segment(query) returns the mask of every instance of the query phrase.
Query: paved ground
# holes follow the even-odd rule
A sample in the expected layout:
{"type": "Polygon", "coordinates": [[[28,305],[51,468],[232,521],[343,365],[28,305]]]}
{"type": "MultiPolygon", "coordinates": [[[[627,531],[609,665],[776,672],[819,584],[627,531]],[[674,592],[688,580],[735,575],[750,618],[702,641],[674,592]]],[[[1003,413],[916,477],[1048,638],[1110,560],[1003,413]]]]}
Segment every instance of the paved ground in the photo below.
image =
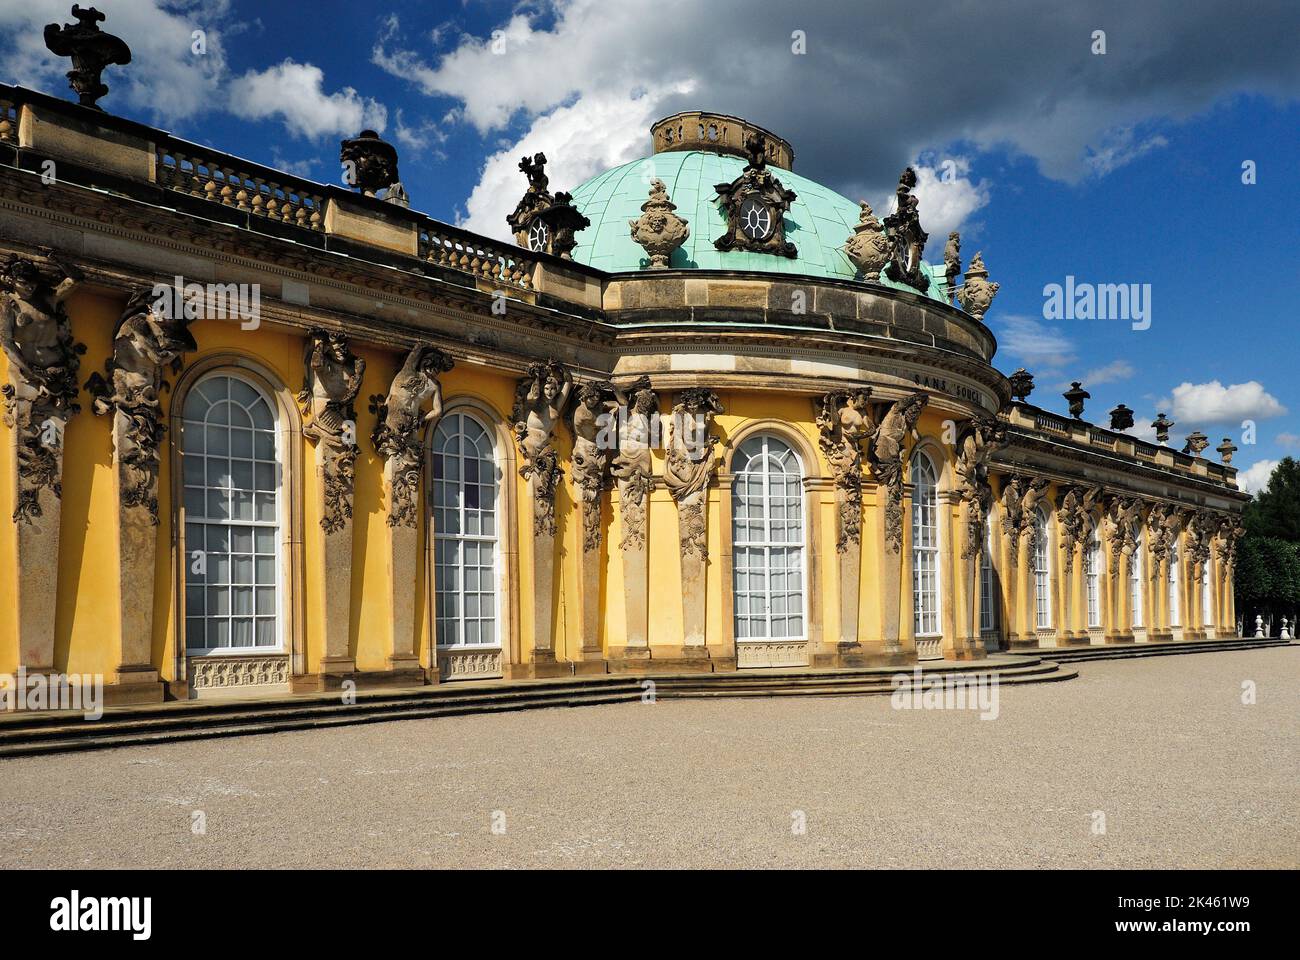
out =
{"type": "Polygon", "coordinates": [[[392,723],[0,762],[0,867],[575,867],[845,866],[1000,867],[1297,867],[1300,861],[1300,753],[1300,652],[1284,649],[1078,664],[1079,680],[1000,690],[1000,718],[985,722],[970,712],[896,711],[884,697],[659,702],[392,723]],[[1257,704],[1241,704],[1245,680],[1257,684],[1257,704]],[[206,814],[206,834],[191,832],[193,811],[206,814]],[[1105,814],[1105,834],[1093,833],[1095,810],[1105,814]],[[806,833],[794,833],[796,810],[806,819],[806,833]],[[492,833],[493,816],[504,817],[505,833],[492,833]]]}

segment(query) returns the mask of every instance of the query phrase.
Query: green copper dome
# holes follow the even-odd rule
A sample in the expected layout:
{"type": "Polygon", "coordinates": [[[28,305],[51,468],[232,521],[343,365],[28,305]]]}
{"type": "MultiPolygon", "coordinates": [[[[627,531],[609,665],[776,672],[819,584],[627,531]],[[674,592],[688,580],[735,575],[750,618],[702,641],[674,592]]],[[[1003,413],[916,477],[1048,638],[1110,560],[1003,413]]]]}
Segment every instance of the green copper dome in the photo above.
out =
{"type": "MultiPolygon", "coordinates": [[[[785,217],[786,237],[799,251],[796,258],[746,251],[719,251],[713,242],[727,231],[727,221],[714,187],[738,178],[747,162],[740,157],[696,150],[663,152],[613,168],[588,180],[572,191],[573,203],[592,223],[578,234],[573,259],[608,272],[627,272],[647,269],[650,259],[630,235],[629,221],[639,218],[653,179],[663,180],[678,215],[689,221],[690,237],[671,255],[671,269],[731,270],[781,273],[852,280],[860,277],[842,249],[859,219],[859,205],[820,184],[785,169],[769,168],[797,197],[785,217]]],[[[923,263],[923,270],[931,278],[930,296],[943,299],[944,274],[923,263]]],[[[899,289],[913,290],[882,275],[879,284],[899,289]]]]}

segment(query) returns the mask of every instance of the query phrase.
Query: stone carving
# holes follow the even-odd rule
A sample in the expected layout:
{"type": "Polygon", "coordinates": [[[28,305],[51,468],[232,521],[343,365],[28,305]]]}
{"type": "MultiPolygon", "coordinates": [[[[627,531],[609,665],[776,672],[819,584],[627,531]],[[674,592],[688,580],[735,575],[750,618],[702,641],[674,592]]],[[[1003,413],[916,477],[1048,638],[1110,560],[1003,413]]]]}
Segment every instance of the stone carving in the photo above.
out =
{"type": "Polygon", "coordinates": [[[962,272],[962,262],[960,252],[960,234],[954,230],[949,235],[945,248],[944,255],[946,286],[948,292],[949,302],[955,302],[957,294],[956,278],[962,272]]]}
{"type": "Polygon", "coordinates": [[[43,489],[61,498],[61,447],[63,426],[79,411],[77,375],[84,346],[74,341],[64,302],[84,277],[78,268],[61,260],[53,251],[44,250],[49,267],[40,267],[31,260],[10,257],[0,265],[0,345],[8,361],[9,382],[0,387],[5,404],[4,422],[15,430],[19,481],[13,520],[30,523],[42,514],[38,496],[43,489]]]}
{"type": "Polygon", "coordinates": [[[1209,445],[1208,437],[1203,433],[1199,431],[1195,431],[1188,435],[1182,453],[1194,456],[1199,457],[1209,445]]]}
{"type": "Polygon", "coordinates": [[[553,446],[555,426],[567,407],[573,386],[571,374],[558,360],[532,363],[517,387],[512,413],[513,428],[522,461],[518,474],[531,482],[534,501],[534,535],[554,535],[556,531],[555,494],[561,475],[557,454],[553,446]]]}
{"type": "Polygon", "coordinates": [[[1107,508],[1105,519],[1105,530],[1111,551],[1110,577],[1113,583],[1118,580],[1121,556],[1131,556],[1137,548],[1142,521],[1142,504],[1140,499],[1116,494],[1111,496],[1107,508]]]}
{"type": "Polygon", "coordinates": [[[1114,431],[1124,431],[1134,427],[1134,412],[1121,402],[1116,408],[1112,409],[1109,414],[1110,420],[1110,429],[1114,431]]]}
{"type": "Polygon", "coordinates": [[[1070,414],[1076,419],[1082,419],[1085,401],[1091,398],[1090,393],[1082,388],[1080,381],[1073,381],[1070,389],[1062,395],[1067,401],[1070,414]]]}
{"type": "Polygon", "coordinates": [[[545,173],[546,155],[539,152],[533,158],[523,157],[518,167],[529,180],[529,187],[517,205],[515,211],[506,218],[518,244],[535,252],[549,253],[569,260],[576,243],[576,233],[590,225],[590,221],[573,206],[570,193],[560,192],[552,195],[549,190],[549,179],[545,173]]]}
{"type": "Polygon", "coordinates": [[[878,425],[872,432],[868,449],[868,456],[875,479],[886,488],[886,501],[884,515],[885,537],[888,548],[896,554],[901,551],[902,533],[903,457],[907,435],[915,433],[916,424],[928,400],[928,393],[919,391],[896,401],[878,421],[878,425]]]}
{"type": "Polygon", "coordinates": [[[890,251],[890,258],[886,272],[889,279],[906,284],[924,294],[928,289],[931,282],[922,269],[922,256],[928,235],[920,226],[917,199],[911,192],[918,181],[914,169],[908,166],[900,177],[896,192],[897,205],[895,211],[884,219],[890,251]]]}
{"type": "Polygon", "coordinates": [[[860,203],[860,214],[859,221],[844,247],[847,256],[867,282],[878,282],[880,274],[889,258],[889,245],[880,221],[874,214],[869,204],[864,201],[860,203]]]}
{"type": "Polygon", "coordinates": [[[744,142],[749,159],[740,176],[730,183],[716,184],[715,188],[728,222],[727,231],[715,241],[715,247],[721,251],[741,250],[773,254],[793,258],[797,256],[796,246],[785,239],[785,214],[796,197],[794,192],[786,189],[778,178],[766,169],[766,139],[761,133],[751,132],[744,142]]]}
{"type": "Polygon", "coordinates": [[[385,202],[409,208],[409,198],[398,174],[398,153],[393,145],[381,139],[376,131],[367,129],[363,131],[355,138],[341,140],[340,159],[346,170],[345,181],[367,197],[376,197],[380,189],[385,191],[385,202]]]}
{"type": "Polygon", "coordinates": [[[174,374],[180,370],[182,354],[198,348],[182,311],[175,320],[156,310],[152,290],[139,290],[130,297],[118,322],[104,375],[96,372],[85,384],[93,398],[92,411],[97,415],[113,414],[114,459],[118,465],[120,502],[125,507],[144,507],[152,524],[158,523],[157,483],[160,464],[160,444],[166,428],[162,423],[160,393],[167,388],[163,369],[169,366],[174,374]]]}
{"type": "Polygon", "coordinates": [[[652,447],[657,428],[659,400],[647,377],[642,377],[623,390],[616,388],[616,399],[626,414],[620,428],[618,451],[613,459],[612,474],[619,490],[623,533],[620,548],[643,547],[646,539],[646,502],[654,484],[652,447]]]}
{"type": "Polygon", "coordinates": [[[629,221],[632,239],[644,248],[650,259],[650,269],[668,269],[672,253],[690,237],[689,222],[675,213],[676,205],[670,201],[664,182],[656,178],[651,183],[648,201],[641,206],[642,214],[639,218],[629,221]]]}
{"type": "Polygon", "coordinates": [[[1028,480],[1018,475],[1012,475],[1003,481],[1001,497],[1001,513],[1003,534],[1007,539],[1009,547],[1011,565],[1013,570],[1018,563],[1019,541],[1021,522],[1021,503],[1028,480]]]}
{"type": "Polygon", "coordinates": [[[572,412],[574,443],[572,456],[574,479],[582,504],[583,542],[585,551],[599,550],[600,545],[601,494],[610,486],[609,462],[614,443],[614,433],[610,427],[617,422],[619,406],[612,384],[606,381],[592,381],[580,385],[577,390],[577,401],[572,412]]]}
{"type": "Polygon", "coordinates": [[[116,36],[101,31],[98,24],[106,20],[106,16],[93,7],[83,8],[75,3],[70,10],[77,23],[61,25],[55,22],[44,27],[44,40],[48,49],[57,56],[72,58],[73,69],[66,74],[71,88],[78,94],[80,105],[102,111],[96,102],[110,91],[101,80],[102,71],[109,65],[128,65],[131,61],[131,52],[126,43],[116,36]]]}
{"type": "Polygon", "coordinates": [[[837,552],[844,553],[851,544],[860,544],[862,517],[862,443],[870,437],[876,426],[871,415],[870,403],[871,387],[864,387],[853,391],[832,391],[822,397],[816,420],[819,430],[819,445],[831,469],[836,488],[840,523],[837,535],[837,552]]]}
{"type": "Polygon", "coordinates": [[[667,427],[664,483],[678,506],[680,521],[680,546],[683,557],[694,556],[703,561],[708,558],[704,499],[707,495],[707,488],[716,466],[715,448],[720,438],[710,433],[714,417],[724,411],[716,392],[706,388],[690,388],[681,392],[667,427]]]}
{"type": "Polygon", "coordinates": [[[1025,483],[1019,506],[1020,535],[1026,538],[1031,555],[1036,551],[1039,539],[1037,522],[1036,524],[1038,506],[1045,498],[1049,480],[1043,477],[1035,477],[1025,483]]]}
{"type": "Polygon", "coordinates": [[[1232,465],[1233,455],[1237,452],[1238,447],[1234,445],[1229,437],[1225,437],[1220,445],[1216,448],[1216,452],[1220,454],[1223,465],[1232,465]]]}
{"type": "Polygon", "coordinates": [[[391,465],[390,500],[386,522],[390,526],[416,527],[418,518],[420,481],[424,457],[424,439],[426,431],[436,426],[443,413],[442,394],[438,376],[452,369],[454,362],[447,354],[429,345],[417,345],[409,351],[402,367],[394,377],[387,395],[379,394],[371,396],[369,410],[376,415],[376,424],[371,436],[372,444],[381,457],[391,465]],[[426,414],[422,409],[425,400],[430,400],[430,409],[426,414]]]}
{"type": "Polygon", "coordinates": [[[352,353],[345,334],[315,328],[309,331],[304,351],[304,383],[296,399],[309,419],[302,434],[316,446],[323,471],[324,492],[321,527],[328,534],[339,532],[352,516],[352,504],[356,452],[356,413],[353,404],[361,388],[366,362],[352,353]]]}
{"type": "Polygon", "coordinates": [[[228,657],[193,657],[188,662],[188,669],[191,685],[197,688],[219,688],[276,684],[287,684],[289,680],[289,658],[285,656],[265,656],[253,657],[243,655],[228,657]]]}
{"type": "Polygon", "coordinates": [[[1023,368],[1018,368],[1008,379],[1012,397],[1019,402],[1024,402],[1034,388],[1034,377],[1023,368]]]}
{"type": "Polygon", "coordinates": [[[1219,578],[1221,582],[1228,579],[1235,562],[1237,544],[1246,532],[1239,517],[1228,515],[1219,517],[1217,528],[1216,553],[1219,563],[1219,578]]]}
{"type": "Polygon", "coordinates": [[[1171,429],[1175,426],[1174,422],[1169,420],[1164,412],[1160,412],[1151,425],[1155,432],[1156,439],[1158,443],[1163,444],[1167,443],[1169,439],[1171,429]]]}
{"type": "Polygon", "coordinates": [[[1203,566],[1211,558],[1212,540],[1218,528],[1216,518],[1210,512],[1201,510],[1192,512],[1187,522],[1187,555],[1193,566],[1193,578],[1198,579],[1202,576],[1203,566]]]}
{"type": "Polygon", "coordinates": [[[1000,288],[1000,284],[988,281],[988,272],[982,259],[982,252],[977,252],[966,271],[963,283],[957,292],[957,298],[963,309],[975,319],[982,321],[986,312],[1000,288]]]}
{"type": "Polygon", "coordinates": [[[984,549],[987,516],[992,499],[992,490],[988,478],[988,464],[994,452],[1006,443],[1006,425],[995,417],[978,417],[971,420],[958,435],[956,469],[959,496],[969,505],[968,514],[967,539],[962,551],[962,559],[968,559],[981,554],[984,549]]]}
{"type": "Polygon", "coordinates": [[[1075,550],[1081,545],[1092,529],[1092,511],[1103,494],[1100,486],[1088,487],[1074,485],[1064,491],[1057,504],[1057,516],[1061,531],[1061,547],[1064,553],[1064,568],[1067,573],[1072,570],[1075,550]]]}

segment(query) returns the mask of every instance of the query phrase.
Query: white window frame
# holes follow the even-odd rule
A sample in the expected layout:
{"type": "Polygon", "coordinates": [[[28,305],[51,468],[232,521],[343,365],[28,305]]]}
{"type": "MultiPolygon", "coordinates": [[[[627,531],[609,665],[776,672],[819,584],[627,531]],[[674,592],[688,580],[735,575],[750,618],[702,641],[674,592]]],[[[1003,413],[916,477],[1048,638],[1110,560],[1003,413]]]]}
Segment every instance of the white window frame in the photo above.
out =
{"type": "Polygon", "coordinates": [[[1144,627],[1144,608],[1142,592],[1143,559],[1142,555],[1143,539],[1140,533],[1136,538],[1129,565],[1129,578],[1130,598],[1132,611],[1131,620],[1131,626],[1135,629],[1144,627]]]}
{"type": "Polygon", "coordinates": [[[993,522],[991,518],[986,518],[984,548],[981,552],[980,565],[980,632],[990,632],[997,629],[998,611],[995,604],[997,599],[994,589],[994,568],[992,560],[992,552],[994,548],[994,537],[993,522]]]}
{"type": "Polygon", "coordinates": [[[1168,573],[1168,587],[1169,623],[1170,627],[1181,627],[1180,583],[1181,567],[1181,562],[1176,545],[1171,545],[1169,550],[1168,573]]]}
{"type": "MultiPolygon", "coordinates": [[[[283,538],[288,520],[282,428],[277,401],[260,384],[234,369],[218,368],[204,374],[189,387],[181,404],[180,454],[178,468],[181,472],[180,524],[185,545],[183,588],[187,593],[180,642],[185,657],[192,658],[215,656],[273,656],[286,654],[285,635],[288,608],[287,585],[283,567],[283,538]],[[275,522],[259,521],[230,521],[224,524],[190,516],[185,504],[187,485],[185,481],[186,443],[192,429],[205,430],[207,425],[206,414],[216,404],[210,405],[202,422],[186,418],[184,407],[198,388],[217,379],[226,379],[243,383],[254,391],[268,407],[272,417],[273,464],[275,472],[275,522]],[[253,646],[206,647],[206,607],[202,618],[205,623],[205,647],[189,646],[189,622],[196,619],[188,599],[188,589],[201,587],[199,583],[190,583],[196,550],[202,549],[190,542],[189,527],[194,524],[225,527],[232,532],[237,527],[273,530],[273,552],[275,603],[275,645],[256,646],[257,603],[256,560],[259,555],[254,541],[253,606],[253,646]]],[[[207,457],[205,432],[203,457],[205,473],[204,491],[223,488],[208,486],[206,482],[207,457]]],[[[234,458],[251,462],[255,474],[258,462],[255,449],[253,458],[234,458]]],[[[232,622],[231,637],[233,642],[233,620],[236,615],[232,612],[224,616],[232,622]]],[[[232,590],[228,603],[233,612],[234,598],[232,590]]],[[[205,580],[201,586],[206,595],[209,586],[205,580]]],[[[254,480],[253,493],[255,510],[256,484],[254,480]]],[[[229,576],[233,576],[233,561],[227,560],[231,564],[229,576]]],[[[228,559],[234,551],[226,551],[228,559]]],[[[211,560],[205,555],[204,563],[211,560]]]]}
{"type": "Polygon", "coordinates": [[[911,462],[912,496],[911,522],[912,526],[912,556],[913,588],[912,595],[914,618],[913,629],[915,638],[936,638],[942,636],[941,593],[942,588],[941,539],[941,522],[939,508],[938,485],[939,473],[930,457],[923,451],[916,451],[911,462]],[[933,532],[924,546],[920,534],[926,531],[933,532]],[[926,523],[927,511],[931,519],[926,523]]]}
{"type": "Polygon", "coordinates": [[[504,475],[499,459],[501,455],[493,427],[469,407],[458,407],[445,412],[431,436],[429,446],[428,522],[432,525],[433,547],[428,558],[432,566],[432,619],[437,649],[451,651],[503,650],[502,590],[501,577],[503,559],[501,545],[503,518],[504,475]],[[438,485],[448,481],[435,479],[432,460],[439,454],[436,446],[440,429],[457,417],[468,419],[482,429],[490,445],[493,493],[492,513],[494,533],[490,536],[466,534],[464,496],[464,446],[466,439],[461,423],[456,434],[462,438],[461,466],[457,499],[460,520],[458,533],[448,534],[436,520],[434,511],[437,506],[438,485]],[[459,642],[445,643],[441,624],[449,618],[439,616],[437,543],[445,542],[492,544],[491,578],[493,642],[465,642],[466,608],[464,582],[465,560],[462,546],[458,568],[457,611],[459,642]]]}
{"type": "MultiPolygon", "coordinates": [[[[733,457],[732,510],[732,605],[733,631],[737,641],[748,643],[779,642],[798,642],[808,638],[808,527],[806,515],[807,505],[803,482],[806,475],[802,459],[793,445],[777,434],[761,433],[744,438],[733,457]],[[797,516],[798,540],[773,541],[771,533],[771,476],[791,476],[772,472],[770,445],[774,442],[786,449],[797,472],[794,476],[799,491],[797,516]],[[791,550],[796,559],[798,590],[798,618],[802,629],[796,634],[774,636],[772,630],[774,616],[772,608],[772,553],[776,549],[791,550]],[[747,468],[756,461],[762,464],[761,478],[764,534],[760,540],[742,539],[744,521],[755,519],[736,509],[744,503],[746,514],[750,499],[742,490],[742,482],[758,473],[747,468]],[[752,568],[741,568],[737,560],[743,550],[760,550],[763,558],[763,593],[738,588],[740,577],[752,568]],[[755,620],[756,615],[747,611],[743,617],[739,609],[742,598],[763,597],[764,636],[742,635],[741,620],[755,620]],[[755,457],[746,455],[746,461],[736,470],[736,464],[746,447],[759,440],[762,444],[761,452],[755,457]]],[[[786,613],[777,616],[789,620],[794,616],[787,607],[786,613]]]]}
{"type": "Polygon", "coordinates": [[[1033,558],[1033,573],[1035,589],[1035,625],[1037,629],[1046,630],[1052,629],[1053,623],[1051,595],[1051,551],[1049,518],[1045,509],[1041,505],[1035,509],[1034,521],[1035,525],[1036,543],[1033,558]]]}
{"type": "Polygon", "coordinates": [[[1098,529],[1094,526],[1091,531],[1084,557],[1085,567],[1085,580],[1088,624],[1090,628],[1102,627],[1101,618],[1100,578],[1101,543],[1098,529]]]}
{"type": "Polygon", "coordinates": [[[1202,627],[1213,626],[1213,598],[1211,592],[1210,560],[1207,558],[1202,565],[1202,627]]]}

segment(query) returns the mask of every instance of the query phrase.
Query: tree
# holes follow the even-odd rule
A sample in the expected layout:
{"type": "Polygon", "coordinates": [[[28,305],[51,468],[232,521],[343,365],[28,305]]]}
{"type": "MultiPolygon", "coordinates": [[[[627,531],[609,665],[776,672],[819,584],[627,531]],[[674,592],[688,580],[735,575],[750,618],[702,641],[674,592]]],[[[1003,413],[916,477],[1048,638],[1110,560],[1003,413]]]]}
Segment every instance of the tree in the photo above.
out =
{"type": "MultiPolygon", "coordinates": [[[[1247,635],[1253,634],[1253,616],[1258,613],[1275,622],[1285,615],[1290,618],[1294,630],[1297,606],[1300,602],[1300,462],[1286,456],[1270,475],[1266,488],[1258,493],[1244,508],[1243,521],[1246,533],[1238,547],[1235,581],[1238,608],[1244,618],[1243,628],[1247,635]]],[[[1274,633],[1281,626],[1276,622],[1274,633]]]]}
{"type": "Polygon", "coordinates": [[[1300,542],[1300,462],[1291,457],[1286,457],[1275,467],[1264,490],[1259,492],[1245,508],[1243,518],[1247,533],[1252,536],[1277,538],[1293,542],[1300,542]]]}

